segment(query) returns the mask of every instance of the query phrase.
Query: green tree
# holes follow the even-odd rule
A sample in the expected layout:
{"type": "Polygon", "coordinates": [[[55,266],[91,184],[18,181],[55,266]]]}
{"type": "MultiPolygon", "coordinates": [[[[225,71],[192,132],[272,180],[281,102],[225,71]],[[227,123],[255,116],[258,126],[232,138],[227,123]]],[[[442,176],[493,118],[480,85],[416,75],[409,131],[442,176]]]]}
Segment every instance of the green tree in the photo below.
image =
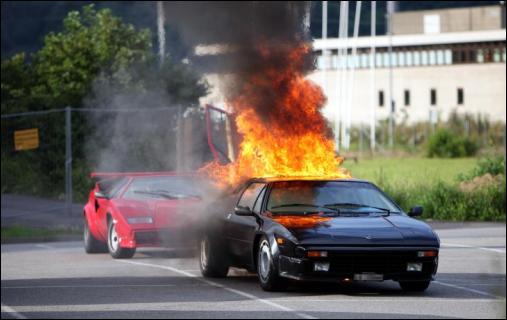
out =
{"type": "MultiPolygon", "coordinates": [[[[84,6],[81,12],[71,11],[64,20],[61,32],[50,33],[45,37],[43,47],[28,59],[21,53],[2,61],[1,72],[1,114],[61,108],[68,106],[75,108],[111,106],[107,103],[117,96],[131,97],[129,108],[146,108],[152,106],[154,90],[158,96],[158,106],[196,106],[199,98],[207,93],[207,86],[189,66],[167,58],[160,68],[152,49],[152,38],[148,29],[139,30],[115,17],[109,9],[95,10],[94,5],[84,6]]],[[[39,129],[42,143],[50,143],[34,151],[19,153],[12,152],[12,137],[14,130],[19,130],[19,123],[25,121],[2,121],[2,137],[11,137],[2,141],[2,191],[27,190],[26,185],[31,185],[34,194],[47,195],[62,185],[64,173],[64,146],[65,136],[63,114],[52,114],[47,116],[27,119],[22,126],[26,128],[35,127],[39,129]],[[29,166],[33,174],[29,178],[24,179],[23,172],[29,166]],[[24,186],[20,186],[19,180],[26,180],[24,186]],[[12,182],[5,187],[4,180],[12,182]],[[12,179],[4,179],[7,173],[12,179]],[[8,166],[10,160],[15,166],[8,166]]],[[[86,165],[85,141],[90,140],[93,124],[88,116],[76,112],[73,116],[72,130],[74,164],[86,165]]],[[[80,167],[75,170],[82,173],[89,170],[80,167]]],[[[172,128],[166,127],[167,135],[172,128]]]]}

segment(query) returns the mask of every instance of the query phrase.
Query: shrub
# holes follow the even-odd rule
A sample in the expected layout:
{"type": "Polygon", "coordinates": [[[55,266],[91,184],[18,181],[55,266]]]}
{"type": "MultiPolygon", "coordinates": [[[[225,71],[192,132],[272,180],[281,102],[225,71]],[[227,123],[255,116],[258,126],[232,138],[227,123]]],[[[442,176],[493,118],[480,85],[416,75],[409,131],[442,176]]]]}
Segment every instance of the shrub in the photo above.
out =
{"type": "Polygon", "coordinates": [[[454,133],[448,129],[439,129],[435,134],[431,136],[428,142],[427,149],[427,156],[430,157],[453,158],[469,156],[473,156],[477,151],[478,147],[472,140],[462,137],[454,133]]]}
{"type": "Polygon", "coordinates": [[[488,157],[479,159],[475,167],[472,171],[467,174],[463,174],[458,176],[458,181],[466,181],[471,180],[476,177],[480,177],[489,174],[493,176],[504,174],[505,170],[505,157],[501,156],[497,156],[495,157],[488,157]]]}

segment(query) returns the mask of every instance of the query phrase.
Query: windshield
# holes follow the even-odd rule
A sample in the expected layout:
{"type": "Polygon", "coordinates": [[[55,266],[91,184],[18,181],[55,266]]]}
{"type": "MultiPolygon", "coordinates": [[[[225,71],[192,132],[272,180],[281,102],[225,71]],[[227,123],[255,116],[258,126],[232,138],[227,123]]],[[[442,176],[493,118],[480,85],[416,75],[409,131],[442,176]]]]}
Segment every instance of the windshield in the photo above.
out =
{"type": "Polygon", "coordinates": [[[122,198],[133,200],[158,199],[186,199],[191,198],[200,199],[203,195],[203,182],[191,177],[173,176],[166,176],[162,177],[135,177],[122,198]]]}
{"type": "Polygon", "coordinates": [[[385,212],[390,213],[399,212],[399,208],[371,184],[362,182],[338,181],[285,181],[274,183],[268,201],[267,210],[272,213],[277,213],[318,212],[330,212],[334,210],[337,212],[385,212]]]}

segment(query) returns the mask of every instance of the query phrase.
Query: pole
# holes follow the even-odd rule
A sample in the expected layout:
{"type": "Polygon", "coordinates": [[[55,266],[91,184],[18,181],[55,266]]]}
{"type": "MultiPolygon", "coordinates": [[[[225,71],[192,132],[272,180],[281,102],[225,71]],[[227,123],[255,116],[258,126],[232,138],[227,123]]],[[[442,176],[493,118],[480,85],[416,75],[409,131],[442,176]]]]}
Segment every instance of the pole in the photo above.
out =
{"type": "Polygon", "coordinates": [[[347,76],[348,48],[348,19],[349,5],[348,1],[340,1],[340,14],[341,36],[344,41],[344,45],[342,49],[342,53],[340,57],[341,62],[340,63],[341,67],[340,76],[341,81],[339,82],[340,90],[340,104],[339,108],[340,112],[341,142],[341,147],[346,147],[345,138],[346,140],[346,130],[344,118],[345,110],[345,106],[347,99],[347,82],[346,84],[347,76]]]}
{"type": "Polygon", "coordinates": [[[65,112],[66,110],[66,146],[65,151],[66,155],[65,168],[65,177],[66,199],[66,207],[68,215],[72,215],[73,190],[72,189],[72,128],[72,121],[71,114],[72,110],[71,107],[66,107],[65,112]]]}
{"type": "Polygon", "coordinates": [[[165,21],[165,17],[163,5],[163,1],[157,1],[157,29],[158,33],[159,55],[159,62],[161,67],[162,65],[164,60],[165,54],[165,27],[164,29],[165,21]]]}
{"type": "Polygon", "coordinates": [[[387,22],[389,42],[388,53],[389,57],[388,62],[389,60],[389,97],[388,101],[389,111],[389,125],[388,129],[389,141],[389,147],[392,149],[394,146],[394,107],[395,107],[393,95],[393,70],[392,66],[393,62],[392,45],[392,16],[394,9],[394,1],[388,1],[387,6],[387,22]]]}
{"type": "Polygon", "coordinates": [[[353,36],[354,40],[352,47],[351,54],[351,60],[352,62],[348,76],[348,93],[346,107],[346,115],[345,124],[346,128],[345,147],[348,150],[350,147],[351,125],[351,116],[352,100],[355,87],[354,85],[355,77],[355,67],[357,56],[357,40],[359,31],[359,27],[361,11],[361,7],[362,1],[357,1],[356,6],[354,22],[353,36]]]}
{"type": "Polygon", "coordinates": [[[376,83],[375,79],[376,49],[374,41],[375,41],[376,31],[376,1],[371,1],[371,33],[370,56],[370,70],[371,98],[370,102],[371,106],[371,112],[370,135],[370,147],[372,152],[374,152],[376,147],[376,83]]]}

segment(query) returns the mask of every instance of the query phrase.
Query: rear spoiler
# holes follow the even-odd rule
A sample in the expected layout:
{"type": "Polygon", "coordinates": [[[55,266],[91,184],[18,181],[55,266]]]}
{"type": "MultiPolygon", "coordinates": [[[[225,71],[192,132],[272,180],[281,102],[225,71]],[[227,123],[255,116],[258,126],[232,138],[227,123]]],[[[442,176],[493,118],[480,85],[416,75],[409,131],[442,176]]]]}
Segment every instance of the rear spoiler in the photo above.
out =
{"type": "Polygon", "coordinates": [[[189,172],[184,173],[176,172],[94,172],[90,174],[90,177],[96,180],[109,179],[119,178],[124,177],[143,177],[164,176],[195,176],[197,173],[189,172]]]}

